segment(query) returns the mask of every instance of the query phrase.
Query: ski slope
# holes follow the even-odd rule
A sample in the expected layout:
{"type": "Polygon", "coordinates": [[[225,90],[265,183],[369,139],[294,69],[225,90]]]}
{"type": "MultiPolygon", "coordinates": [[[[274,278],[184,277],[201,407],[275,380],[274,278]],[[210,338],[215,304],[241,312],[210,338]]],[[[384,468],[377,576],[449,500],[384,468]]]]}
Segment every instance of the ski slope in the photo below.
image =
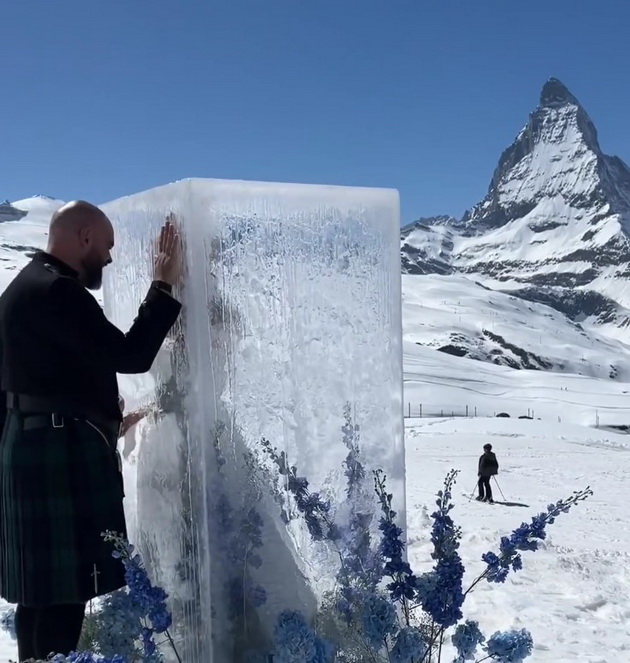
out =
{"type": "MultiPolygon", "coordinates": [[[[508,579],[505,585],[482,585],[466,600],[465,617],[477,619],[488,636],[497,629],[528,627],[536,640],[532,663],[618,663],[629,659],[630,631],[626,626],[630,617],[630,536],[627,486],[630,481],[630,436],[591,428],[597,409],[621,422],[630,422],[630,384],[581,376],[517,370],[451,356],[409,343],[405,345],[405,399],[435,403],[475,403],[482,413],[500,409],[516,414],[534,408],[541,421],[486,417],[408,419],[406,429],[407,463],[407,503],[410,559],[419,573],[430,567],[430,524],[428,517],[434,507],[434,496],[450,468],[462,470],[454,495],[457,507],[453,514],[463,530],[462,556],[469,573],[467,579],[482,570],[481,554],[496,547],[501,537],[554,501],[590,484],[595,496],[560,518],[550,529],[545,549],[524,556],[524,570],[508,579]],[[467,501],[462,495],[471,493],[475,484],[477,459],[485,442],[492,442],[501,464],[499,482],[511,506],[481,504],[467,501]]],[[[0,634],[0,663],[15,655],[14,643],[4,634],[0,634]]]]}
{"type": "MultiPolygon", "coordinates": [[[[604,336],[597,327],[583,327],[553,308],[488,289],[471,277],[456,275],[402,275],[404,340],[437,349],[449,345],[461,350],[469,358],[506,365],[607,378],[613,377],[630,382],[630,347],[620,341],[604,336]]],[[[630,337],[626,332],[626,340],[630,341],[630,337]]]]}
{"type": "Polygon", "coordinates": [[[558,374],[540,371],[517,370],[465,358],[458,358],[407,342],[404,342],[405,415],[418,416],[421,406],[424,415],[464,415],[468,406],[468,414],[491,417],[501,413],[509,414],[511,418],[529,415],[546,422],[579,424],[585,426],[618,426],[630,425],[630,384],[616,381],[572,374],[558,374]]]}
{"type": "MultiPolygon", "coordinates": [[[[627,487],[630,480],[630,439],[569,424],[553,424],[535,421],[514,421],[490,418],[462,420],[428,419],[408,422],[406,433],[408,472],[407,510],[410,535],[410,561],[418,573],[431,567],[430,514],[434,508],[434,495],[447,471],[453,467],[462,471],[453,494],[456,507],[451,515],[462,528],[463,538],[460,551],[466,570],[464,588],[485,568],[480,555],[490,550],[497,551],[501,535],[505,535],[553,502],[570,495],[573,490],[591,485],[594,495],[550,526],[544,548],[534,553],[523,553],[523,570],[509,576],[505,584],[480,583],[464,603],[464,618],[478,620],[486,637],[498,630],[528,628],[534,638],[534,653],[527,660],[533,663],[616,663],[630,659],[630,601],[630,529],[628,525],[627,487]],[[477,460],[485,443],[490,442],[500,461],[499,483],[509,506],[483,504],[463,498],[474,490],[477,460]]],[[[494,484],[495,499],[503,500],[494,484]]],[[[449,647],[445,661],[453,660],[449,647]]]]}

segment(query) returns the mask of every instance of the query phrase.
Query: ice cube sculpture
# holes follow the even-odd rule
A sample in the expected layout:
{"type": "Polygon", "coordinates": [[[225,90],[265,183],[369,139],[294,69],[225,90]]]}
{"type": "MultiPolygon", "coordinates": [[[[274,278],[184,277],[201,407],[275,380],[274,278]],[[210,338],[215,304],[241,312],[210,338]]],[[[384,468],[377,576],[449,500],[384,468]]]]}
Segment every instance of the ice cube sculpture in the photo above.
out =
{"type": "MultiPolygon", "coordinates": [[[[107,315],[124,331],[130,326],[152,278],[152,245],[168,212],[177,215],[185,244],[186,274],[177,294],[185,309],[148,375],[120,377],[121,392],[129,409],[146,405],[154,410],[122,443],[130,537],[138,545],[154,580],[169,592],[180,650],[188,663],[230,663],[243,660],[249,651],[268,651],[276,617],[284,609],[297,609],[312,618],[325,592],[335,587],[338,560],[331,541],[316,540],[298,509],[290,467],[331,505],[331,516],[343,532],[355,514],[376,510],[371,471],[380,467],[386,473],[401,525],[405,526],[405,469],[402,418],[401,312],[398,193],[383,189],[188,179],[104,204],[117,232],[114,262],[106,271],[104,298],[107,315]],[[353,470],[360,461],[366,477],[353,470]]],[[[378,514],[369,526],[377,533],[378,514]]]]}

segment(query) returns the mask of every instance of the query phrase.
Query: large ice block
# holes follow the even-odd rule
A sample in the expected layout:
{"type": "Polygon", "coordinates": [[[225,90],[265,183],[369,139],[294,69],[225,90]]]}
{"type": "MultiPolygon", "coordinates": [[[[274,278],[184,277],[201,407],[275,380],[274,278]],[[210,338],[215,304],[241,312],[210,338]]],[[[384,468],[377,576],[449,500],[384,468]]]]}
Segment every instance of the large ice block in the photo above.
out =
{"type": "Polygon", "coordinates": [[[116,230],[115,258],[106,275],[104,294],[107,315],[123,330],[130,326],[152,277],[152,244],[168,212],[177,214],[185,245],[186,274],[176,295],[184,302],[184,312],[148,375],[120,377],[121,391],[129,409],[154,402],[160,409],[126,437],[123,450],[130,535],[139,545],[155,580],[169,592],[185,661],[193,663],[225,663],[243,660],[247,651],[267,648],[277,614],[284,609],[297,609],[312,616],[325,592],[334,586],[338,559],[330,543],[312,540],[285,481],[264,446],[276,448],[332,505],[335,521],[343,528],[354,509],[375,508],[370,469],[384,469],[404,528],[405,508],[405,474],[402,417],[401,313],[398,194],[394,190],[194,179],[167,185],[103,205],[116,230]],[[348,500],[346,458],[352,446],[367,470],[364,489],[348,500]]]}

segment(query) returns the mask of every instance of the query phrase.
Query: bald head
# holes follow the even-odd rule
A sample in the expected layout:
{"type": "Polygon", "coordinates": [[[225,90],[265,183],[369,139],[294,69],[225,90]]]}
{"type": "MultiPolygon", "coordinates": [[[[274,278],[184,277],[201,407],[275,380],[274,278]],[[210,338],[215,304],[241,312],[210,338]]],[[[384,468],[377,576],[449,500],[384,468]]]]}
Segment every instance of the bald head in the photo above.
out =
{"type": "Polygon", "coordinates": [[[50,236],[78,232],[83,226],[92,226],[109,222],[105,214],[96,206],[86,201],[79,200],[66,203],[53,214],[50,224],[50,236]]]}
{"type": "Polygon", "coordinates": [[[97,207],[85,201],[74,201],[64,205],[55,212],[50,222],[47,252],[61,260],[77,271],[80,280],[86,288],[97,289],[102,285],[102,269],[111,262],[110,252],[114,244],[114,234],[112,224],[104,213],[97,207]]]}

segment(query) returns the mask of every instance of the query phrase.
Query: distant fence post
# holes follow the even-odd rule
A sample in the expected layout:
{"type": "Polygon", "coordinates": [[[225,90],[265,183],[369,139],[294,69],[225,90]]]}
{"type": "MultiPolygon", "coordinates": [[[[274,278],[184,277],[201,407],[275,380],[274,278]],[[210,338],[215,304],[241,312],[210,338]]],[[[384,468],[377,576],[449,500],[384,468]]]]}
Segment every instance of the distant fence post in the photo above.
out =
{"type": "Polygon", "coordinates": [[[419,408],[419,413],[421,419],[423,416],[423,407],[422,403],[420,403],[419,408]]]}
{"type": "Polygon", "coordinates": [[[470,406],[466,405],[466,413],[465,415],[468,419],[469,413],[469,407],[470,406]]]}

